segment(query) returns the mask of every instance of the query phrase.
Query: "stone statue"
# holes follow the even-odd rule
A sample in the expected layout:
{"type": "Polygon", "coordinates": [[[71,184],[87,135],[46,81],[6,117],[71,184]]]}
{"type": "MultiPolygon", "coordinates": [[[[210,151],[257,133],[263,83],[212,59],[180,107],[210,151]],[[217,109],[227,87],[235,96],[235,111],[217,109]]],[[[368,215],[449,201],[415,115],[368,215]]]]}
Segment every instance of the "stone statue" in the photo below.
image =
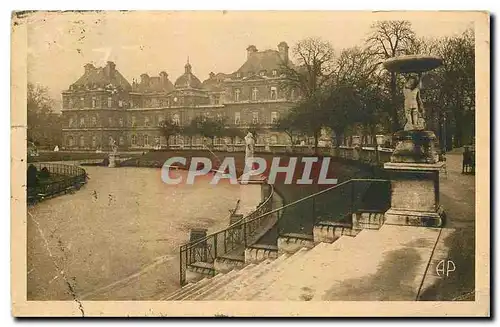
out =
{"type": "Polygon", "coordinates": [[[250,160],[254,157],[254,150],[255,140],[252,133],[248,132],[244,139],[245,139],[246,146],[245,151],[245,164],[247,168],[247,169],[251,170],[252,168],[252,164],[250,160]]]}
{"type": "Polygon", "coordinates": [[[117,152],[118,147],[117,146],[116,141],[112,138],[111,137],[110,143],[112,150],[112,151],[115,155],[117,152]]]}
{"type": "Polygon", "coordinates": [[[410,76],[407,80],[405,84],[403,92],[405,100],[404,103],[404,110],[406,121],[404,128],[405,131],[418,130],[425,130],[425,113],[422,101],[420,96],[421,82],[421,74],[419,74],[418,77],[410,76]]]}

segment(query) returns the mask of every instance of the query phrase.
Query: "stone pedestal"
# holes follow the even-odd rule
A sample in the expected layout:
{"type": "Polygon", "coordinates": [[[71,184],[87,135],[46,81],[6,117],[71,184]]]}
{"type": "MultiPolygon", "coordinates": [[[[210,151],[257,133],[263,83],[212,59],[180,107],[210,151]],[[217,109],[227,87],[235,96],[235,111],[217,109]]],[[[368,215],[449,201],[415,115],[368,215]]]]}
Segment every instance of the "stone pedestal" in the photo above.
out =
{"type": "Polygon", "coordinates": [[[414,130],[409,131],[400,131],[395,133],[393,137],[395,144],[395,148],[391,158],[391,162],[418,163],[422,163],[433,164],[439,162],[438,150],[439,148],[437,139],[433,131],[414,130]]]}
{"type": "Polygon", "coordinates": [[[115,167],[116,167],[116,162],[119,156],[118,154],[114,153],[110,153],[109,156],[109,162],[108,167],[112,168],[115,167]]]}
{"type": "Polygon", "coordinates": [[[439,202],[439,172],[444,164],[444,162],[428,163],[389,162],[384,165],[384,169],[389,172],[391,181],[391,207],[385,214],[385,224],[437,227],[441,227],[444,222],[444,212],[439,202]]]}

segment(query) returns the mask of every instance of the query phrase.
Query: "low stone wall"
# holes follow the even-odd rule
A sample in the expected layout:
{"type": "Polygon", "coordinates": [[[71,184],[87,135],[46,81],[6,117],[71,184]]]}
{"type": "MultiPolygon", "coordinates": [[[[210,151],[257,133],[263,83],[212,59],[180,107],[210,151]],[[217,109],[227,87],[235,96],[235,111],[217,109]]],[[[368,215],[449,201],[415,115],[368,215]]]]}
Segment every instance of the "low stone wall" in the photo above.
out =
{"type": "Polygon", "coordinates": [[[261,262],[262,261],[269,258],[272,259],[276,259],[278,256],[278,249],[276,246],[268,245],[256,245],[245,248],[245,264],[261,262]]]}
{"type": "Polygon", "coordinates": [[[384,213],[376,212],[359,212],[352,214],[352,225],[350,224],[334,222],[319,222],[313,227],[314,243],[323,242],[332,243],[342,236],[356,236],[362,229],[380,229],[384,222],[384,213]]]}
{"type": "Polygon", "coordinates": [[[286,253],[294,253],[304,247],[307,248],[312,248],[315,246],[313,237],[303,234],[298,234],[290,233],[288,234],[284,234],[279,236],[277,244],[278,244],[278,255],[286,253]]]}

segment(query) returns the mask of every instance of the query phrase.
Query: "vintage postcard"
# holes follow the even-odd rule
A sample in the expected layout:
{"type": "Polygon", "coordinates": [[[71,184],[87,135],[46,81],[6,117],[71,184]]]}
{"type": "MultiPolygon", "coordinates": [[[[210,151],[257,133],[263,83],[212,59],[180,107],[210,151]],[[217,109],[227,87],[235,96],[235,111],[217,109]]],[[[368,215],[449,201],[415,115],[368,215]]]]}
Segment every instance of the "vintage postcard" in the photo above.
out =
{"type": "Polygon", "coordinates": [[[12,315],[19,317],[104,316],[144,317],[231,316],[331,316],[490,316],[490,114],[489,13],[481,12],[200,11],[22,11],[12,13],[11,234],[12,315]]]}

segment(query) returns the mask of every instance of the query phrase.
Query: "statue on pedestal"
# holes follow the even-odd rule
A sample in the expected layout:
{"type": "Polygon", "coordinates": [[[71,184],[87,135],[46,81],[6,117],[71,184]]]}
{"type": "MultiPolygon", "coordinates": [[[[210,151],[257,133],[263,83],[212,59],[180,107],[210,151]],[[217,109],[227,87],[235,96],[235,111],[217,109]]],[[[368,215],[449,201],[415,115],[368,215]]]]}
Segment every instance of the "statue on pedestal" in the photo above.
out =
{"type": "Polygon", "coordinates": [[[255,140],[253,134],[250,132],[248,132],[244,139],[245,139],[246,148],[245,149],[245,165],[246,169],[251,170],[253,169],[252,164],[252,160],[254,156],[254,152],[255,140]]]}
{"type": "Polygon", "coordinates": [[[115,140],[112,137],[110,140],[110,144],[112,151],[113,154],[116,154],[117,152],[118,147],[115,140]]]}
{"type": "Polygon", "coordinates": [[[421,82],[421,74],[419,74],[418,77],[412,76],[408,77],[403,90],[403,94],[405,99],[404,104],[404,110],[406,121],[404,128],[405,131],[414,130],[425,130],[425,113],[422,101],[420,96],[421,82]]]}

